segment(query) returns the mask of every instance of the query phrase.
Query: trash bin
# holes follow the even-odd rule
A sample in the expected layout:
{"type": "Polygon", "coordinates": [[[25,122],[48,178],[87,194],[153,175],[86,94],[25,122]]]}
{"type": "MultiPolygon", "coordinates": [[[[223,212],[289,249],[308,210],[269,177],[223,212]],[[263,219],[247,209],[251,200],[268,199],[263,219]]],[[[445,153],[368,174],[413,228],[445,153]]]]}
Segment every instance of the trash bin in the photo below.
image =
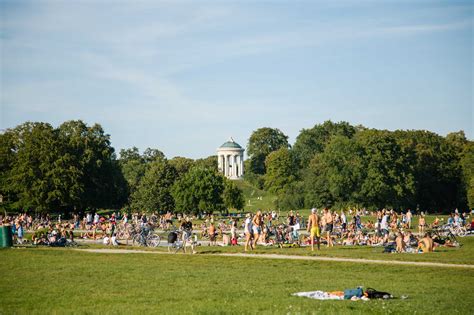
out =
{"type": "Polygon", "coordinates": [[[10,225],[0,226],[0,248],[7,247],[11,247],[13,244],[11,227],[10,225]]]}

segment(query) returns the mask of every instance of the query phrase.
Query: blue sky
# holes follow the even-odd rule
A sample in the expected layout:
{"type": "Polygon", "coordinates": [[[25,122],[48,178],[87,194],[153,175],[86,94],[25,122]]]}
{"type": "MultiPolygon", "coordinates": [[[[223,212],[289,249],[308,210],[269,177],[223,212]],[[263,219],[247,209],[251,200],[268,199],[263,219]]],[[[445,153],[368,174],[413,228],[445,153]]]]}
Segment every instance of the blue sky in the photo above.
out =
{"type": "Polygon", "coordinates": [[[89,124],[100,123],[111,136],[112,145],[118,150],[135,146],[143,150],[147,147],[161,149],[168,157],[181,156],[197,158],[215,154],[215,149],[231,136],[244,147],[253,130],[262,127],[279,127],[293,143],[301,128],[309,128],[328,119],[382,129],[426,129],[442,134],[463,129],[469,138],[473,140],[473,3],[468,1],[275,1],[0,1],[0,46],[1,50],[0,113],[0,129],[10,128],[27,121],[44,121],[56,126],[66,120],[81,119],[89,124]]]}

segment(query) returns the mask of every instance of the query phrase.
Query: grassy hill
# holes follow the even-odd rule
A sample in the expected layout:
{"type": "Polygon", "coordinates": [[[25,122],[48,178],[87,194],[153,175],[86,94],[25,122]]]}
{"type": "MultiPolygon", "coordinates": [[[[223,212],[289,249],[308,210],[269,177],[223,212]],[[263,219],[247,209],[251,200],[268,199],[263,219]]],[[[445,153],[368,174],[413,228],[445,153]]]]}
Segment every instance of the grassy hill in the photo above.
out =
{"type": "Polygon", "coordinates": [[[244,211],[249,211],[254,212],[259,209],[264,210],[274,209],[275,205],[274,203],[277,198],[275,195],[266,191],[259,189],[255,187],[247,181],[243,180],[238,180],[240,181],[235,181],[236,185],[243,191],[245,202],[245,206],[244,211]]]}

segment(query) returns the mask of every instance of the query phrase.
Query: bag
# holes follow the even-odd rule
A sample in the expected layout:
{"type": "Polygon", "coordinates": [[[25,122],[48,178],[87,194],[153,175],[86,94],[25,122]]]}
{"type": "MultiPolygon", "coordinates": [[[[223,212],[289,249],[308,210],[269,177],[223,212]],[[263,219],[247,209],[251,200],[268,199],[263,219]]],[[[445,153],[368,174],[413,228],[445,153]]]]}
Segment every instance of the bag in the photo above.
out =
{"type": "Polygon", "coordinates": [[[177,239],[177,233],[173,232],[171,232],[170,234],[169,232],[168,239],[168,243],[171,244],[175,243],[177,239]]]}
{"type": "Polygon", "coordinates": [[[372,288],[367,288],[367,289],[365,292],[368,298],[371,299],[389,299],[394,297],[389,293],[387,292],[378,291],[372,288]]]}
{"type": "Polygon", "coordinates": [[[350,299],[354,296],[358,297],[358,298],[362,297],[363,293],[363,291],[361,287],[354,289],[348,289],[344,290],[344,299],[350,299]]]}

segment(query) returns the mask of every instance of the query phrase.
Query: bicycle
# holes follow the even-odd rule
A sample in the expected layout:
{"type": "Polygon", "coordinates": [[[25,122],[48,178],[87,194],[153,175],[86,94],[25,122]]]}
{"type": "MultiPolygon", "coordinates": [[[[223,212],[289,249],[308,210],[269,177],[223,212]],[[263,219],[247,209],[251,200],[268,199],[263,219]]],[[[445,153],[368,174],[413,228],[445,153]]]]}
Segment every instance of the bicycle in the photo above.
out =
{"type": "Polygon", "coordinates": [[[138,232],[134,233],[134,234],[132,238],[132,245],[142,247],[140,246],[149,247],[156,247],[160,245],[161,239],[159,235],[153,232],[153,230],[149,228],[141,228],[138,232]]]}

